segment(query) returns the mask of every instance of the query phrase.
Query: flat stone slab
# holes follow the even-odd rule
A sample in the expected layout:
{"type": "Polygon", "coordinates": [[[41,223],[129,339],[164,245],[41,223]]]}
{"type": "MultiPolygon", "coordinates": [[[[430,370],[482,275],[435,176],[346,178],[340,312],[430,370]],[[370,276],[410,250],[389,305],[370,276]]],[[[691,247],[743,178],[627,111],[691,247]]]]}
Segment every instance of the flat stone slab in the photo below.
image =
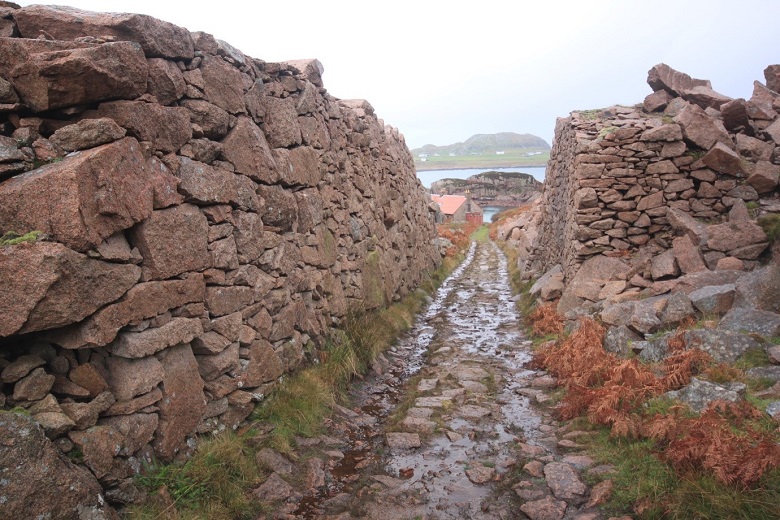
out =
{"type": "Polygon", "coordinates": [[[489,373],[480,367],[472,366],[459,366],[450,373],[460,381],[468,380],[475,381],[479,381],[485,378],[489,377],[489,373]]]}
{"type": "Polygon", "coordinates": [[[401,427],[408,432],[413,432],[423,434],[428,434],[433,432],[436,426],[435,423],[424,418],[412,417],[407,416],[401,423],[401,427]]]}
{"type": "Polygon", "coordinates": [[[440,408],[446,405],[444,404],[453,402],[450,398],[443,396],[435,396],[433,397],[421,397],[416,399],[415,404],[416,407],[431,408],[440,408]]]}
{"type": "Polygon", "coordinates": [[[587,491],[587,487],[579,478],[573,467],[568,464],[557,462],[548,463],[544,468],[544,475],[548,485],[555,496],[555,497],[566,500],[572,500],[581,499],[587,491]]]}
{"type": "Polygon", "coordinates": [[[490,410],[479,406],[473,405],[461,405],[456,411],[456,415],[463,417],[470,418],[481,418],[491,414],[490,410]]]}
{"type": "Polygon", "coordinates": [[[473,393],[484,394],[488,392],[488,387],[478,381],[465,380],[458,383],[462,388],[469,392],[473,393]]]}
{"type": "Polygon", "coordinates": [[[470,469],[466,470],[466,474],[469,480],[473,483],[479,485],[484,484],[491,481],[496,473],[494,468],[482,466],[481,465],[470,469]]]}
{"type": "Polygon", "coordinates": [[[387,444],[392,449],[402,449],[400,450],[416,448],[421,446],[419,434],[415,433],[388,432],[386,435],[387,444]]]}
{"type": "Polygon", "coordinates": [[[527,502],[520,506],[521,511],[527,515],[532,520],[561,520],[564,516],[567,505],[565,501],[558,501],[548,496],[544,499],[527,502]]]}
{"type": "Polygon", "coordinates": [[[412,407],[407,412],[407,417],[414,417],[426,419],[431,417],[434,411],[432,408],[428,408],[412,407]]]}
{"type": "Polygon", "coordinates": [[[431,379],[421,379],[418,384],[417,389],[419,392],[423,392],[430,391],[434,389],[438,383],[438,378],[431,379]]]}

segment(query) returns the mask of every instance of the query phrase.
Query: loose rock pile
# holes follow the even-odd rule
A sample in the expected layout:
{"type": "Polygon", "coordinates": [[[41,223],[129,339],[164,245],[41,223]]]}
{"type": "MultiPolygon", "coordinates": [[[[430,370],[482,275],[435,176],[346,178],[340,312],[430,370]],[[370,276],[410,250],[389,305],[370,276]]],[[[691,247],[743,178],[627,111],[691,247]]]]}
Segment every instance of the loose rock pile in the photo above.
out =
{"type": "MultiPolygon", "coordinates": [[[[765,69],[767,85],[756,82],[751,100],[731,99],[714,92],[708,81],[694,79],[663,64],[650,69],[648,82],[654,90],[641,105],[572,113],[571,117],[559,120],[542,200],[529,212],[502,225],[498,234],[517,249],[526,278],[538,278],[530,293],[544,301],[557,301],[557,311],[571,321],[582,315],[597,315],[609,328],[605,346],[611,351],[657,361],[665,356],[672,329],[682,323],[699,320],[705,328],[686,332],[683,339],[689,347],[698,346],[720,361],[732,362],[751,349],[766,349],[774,363],[778,361],[770,340],[780,336],[780,249],[764,229],[780,223],[778,135],[780,100],[777,64],[765,69]]],[[[766,367],[761,376],[780,380],[779,367],[766,367]]],[[[737,389],[721,388],[716,394],[729,397],[737,389]]],[[[765,397],[780,397],[776,390],[765,397]]],[[[769,406],[770,413],[777,413],[777,406],[769,406]]]]}
{"type": "Polygon", "coordinates": [[[305,361],[307,348],[313,360],[327,333],[352,307],[371,309],[409,293],[439,261],[432,215],[402,136],[377,118],[369,102],[337,100],[322,87],[322,65],[316,60],[268,63],[247,56],[223,41],[142,15],[107,15],[49,6],[17,7],[3,1],[0,16],[0,234],[41,232],[29,242],[0,248],[0,406],[24,408],[63,452],[83,454],[83,462],[115,503],[133,502],[138,494],[130,478],[151,455],[167,461],[187,450],[191,435],[237,426],[281,377],[305,361]]]}

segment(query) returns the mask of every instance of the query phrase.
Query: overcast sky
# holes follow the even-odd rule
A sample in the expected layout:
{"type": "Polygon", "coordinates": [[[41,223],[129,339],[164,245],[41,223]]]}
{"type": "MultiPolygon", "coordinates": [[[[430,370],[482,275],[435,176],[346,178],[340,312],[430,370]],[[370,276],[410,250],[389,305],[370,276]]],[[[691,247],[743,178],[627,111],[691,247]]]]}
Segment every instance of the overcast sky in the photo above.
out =
{"type": "Polygon", "coordinates": [[[532,133],[552,142],[555,120],[575,110],[641,102],[651,91],[646,82],[647,70],[662,61],[695,77],[711,80],[714,89],[729,96],[750,98],[754,80],[763,81],[764,66],[780,62],[776,25],[780,17],[780,2],[772,0],[654,0],[650,2],[626,0],[525,1],[485,0],[468,2],[419,0],[367,1],[317,0],[231,1],[70,0],[62,4],[95,11],[143,12],[188,28],[209,32],[242,50],[246,54],[267,61],[317,57],[325,66],[324,83],[329,92],[340,99],[367,98],[383,121],[402,130],[411,149],[428,143],[443,145],[465,140],[473,134],[503,132],[532,133]]]}

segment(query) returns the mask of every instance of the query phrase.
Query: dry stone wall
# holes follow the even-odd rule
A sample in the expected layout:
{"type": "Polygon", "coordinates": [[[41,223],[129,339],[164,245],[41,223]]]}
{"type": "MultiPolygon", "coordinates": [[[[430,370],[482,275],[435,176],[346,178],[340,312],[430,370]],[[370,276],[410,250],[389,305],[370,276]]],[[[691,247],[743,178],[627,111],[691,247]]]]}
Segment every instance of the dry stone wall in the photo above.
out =
{"type": "Polygon", "coordinates": [[[379,120],[369,102],[337,100],[322,87],[322,65],[316,60],[270,63],[249,57],[224,42],[146,16],[98,14],[51,6],[16,7],[2,2],[0,49],[0,234],[37,232],[0,249],[0,406],[24,407],[62,451],[83,453],[83,462],[118,504],[133,499],[127,480],[151,454],[168,461],[184,450],[191,435],[238,425],[281,377],[307,360],[350,309],[373,309],[411,292],[438,263],[433,219],[402,135],[379,120]]]}
{"type": "MultiPolygon", "coordinates": [[[[694,79],[663,64],[652,68],[648,81],[655,91],[639,106],[575,112],[557,122],[554,146],[547,172],[535,255],[529,260],[533,270],[539,275],[559,263],[569,279],[586,259],[600,254],[624,256],[647,245],[670,249],[680,227],[687,226],[690,218],[702,225],[722,223],[733,209],[749,204],[759,212],[777,212],[778,162],[776,147],[780,94],[757,81],[752,99],[730,99],[712,90],[708,81],[694,79]]],[[[767,238],[758,226],[743,219],[743,223],[711,227],[709,239],[692,234],[690,249],[701,247],[702,259],[682,259],[691,270],[700,265],[714,269],[718,261],[728,257],[749,269],[756,265],[756,261],[767,249],[767,238]]],[[[768,83],[774,80],[775,66],[766,69],[768,83]]],[[[679,244],[674,250],[686,250],[686,244],[679,244]]]]}

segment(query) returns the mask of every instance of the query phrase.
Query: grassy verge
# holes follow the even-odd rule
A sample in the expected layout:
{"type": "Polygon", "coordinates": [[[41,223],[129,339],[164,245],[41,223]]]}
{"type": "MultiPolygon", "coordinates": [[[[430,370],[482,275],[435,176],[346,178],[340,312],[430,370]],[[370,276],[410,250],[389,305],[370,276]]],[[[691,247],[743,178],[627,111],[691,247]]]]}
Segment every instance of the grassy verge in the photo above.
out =
{"type": "Polygon", "coordinates": [[[354,378],[365,373],[376,356],[391,346],[399,335],[412,326],[416,315],[425,304],[428,297],[463,259],[473,228],[460,226],[453,229],[456,246],[421,288],[389,307],[369,314],[350,313],[342,329],[333,333],[326,347],[322,362],[309,366],[286,378],[279,384],[270,397],[253,412],[251,427],[239,433],[230,432],[201,440],[195,453],[185,463],[153,464],[138,476],[137,484],[151,493],[145,504],[128,507],[124,512],[124,518],[179,520],[203,519],[216,520],[253,519],[266,508],[250,492],[265,480],[267,473],[254,462],[259,448],[271,447],[296,458],[296,437],[313,437],[324,433],[334,405],[344,401],[349,385],[354,378]]]}

